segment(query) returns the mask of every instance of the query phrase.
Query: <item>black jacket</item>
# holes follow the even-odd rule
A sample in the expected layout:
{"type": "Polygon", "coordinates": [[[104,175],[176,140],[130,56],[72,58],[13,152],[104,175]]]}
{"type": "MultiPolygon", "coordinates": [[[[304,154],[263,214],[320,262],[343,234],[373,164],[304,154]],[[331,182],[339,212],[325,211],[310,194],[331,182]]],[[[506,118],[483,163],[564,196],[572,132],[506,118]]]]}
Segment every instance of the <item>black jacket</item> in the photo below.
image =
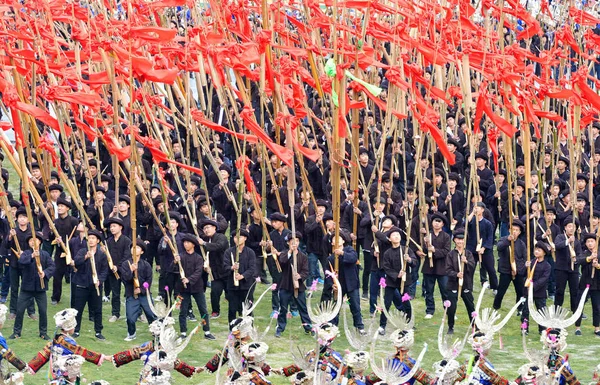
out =
{"type": "MultiPolygon", "coordinates": [[[[433,263],[433,267],[430,267],[430,262],[428,256],[424,259],[422,266],[422,273],[425,274],[439,275],[441,276],[445,275],[446,269],[446,257],[451,249],[451,240],[449,235],[442,230],[436,237],[431,230],[431,242],[435,249],[435,251],[432,256],[433,263]]],[[[425,247],[423,251],[427,254],[425,247]]]]}
{"type": "MultiPolygon", "coordinates": [[[[125,287],[125,297],[134,297],[134,275],[130,268],[130,264],[133,264],[133,260],[130,258],[123,261],[119,267],[119,273],[122,281],[125,287]]],[[[144,296],[146,295],[146,291],[143,287],[144,283],[148,283],[149,287],[149,291],[153,278],[152,266],[144,259],[140,258],[138,262],[138,280],[141,291],[139,295],[144,296]]]]}
{"type": "Polygon", "coordinates": [[[194,252],[190,254],[187,251],[183,251],[180,255],[180,262],[186,277],[189,281],[185,288],[181,279],[177,279],[175,287],[178,292],[193,294],[203,292],[204,288],[203,271],[204,261],[200,253],[194,252]]]}
{"type": "Polygon", "coordinates": [[[39,292],[48,290],[48,282],[50,278],[54,274],[55,268],[54,262],[51,257],[46,251],[40,250],[40,255],[39,257],[41,266],[44,273],[44,288],[41,287],[41,282],[38,273],[36,262],[32,255],[33,251],[31,250],[26,250],[21,255],[18,261],[18,266],[19,274],[21,277],[21,290],[26,291],[32,291],[39,292]]]}
{"type": "Polygon", "coordinates": [[[239,254],[238,259],[239,266],[238,273],[244,276],[244,279],[240,280],[238,286],[234,286],[233,271],[231,270],[232,264],[232,254],[234,262],[235,260],[237,247],[231,247],[226,250],[223,258],[224,266],[224,270],[227,274],[227,290],[249,290],[255,280],[257,275],[256,266],[256,257],[254,251],[245,245],[243,249],[239,254]]]}
{"type": "MultiPolygon", "coordinates": [[[[87,252],[87,248],[80,250],[73,258],[76,270],[72,276],[72,285],[88,288],[93,286],[92,268],[91,266],[90,259],[85,259],[87,252]]],[[[94,257],[97,275],[99,282],[104,282],[108,276],[109,270],[106,255],[97,247],[94,257]]]]}
{"type": "Polygon", "coordinates": [[[548,281],[550,277],[551,271],[551,267],[549,263],[545,260],[541,262],[532,261],[532,269],[535,263],[536,265],[532,279],[534,283],[534,287],[533,298],[547,298],[547,287],[548,281]]]}
{"type": "Polygon", "coordinates": [[[210,268],[214,279],[226,278],[228,273],[226,270],[224,263],[224,253],[229,245],[228,241],[225,235],[220,233],[215,233],[212,238],[204,237],[203,238],[206,243],[202,246],[208,254],[210,268]]]}
{"type": "MultiPolygon", "coordinates": [[[[578,268],[577,265],[577,261],[574,265],[575,269],[571,269],[571,254],[569,246],[567,244],[567,240],[566,235],[563,233],[558,235],[554,241],[556,249],[555,255],[556,257],[555,266],[555,270],[571,272],[576,272],[578,268]]],[[[575,237],[574,244],[574,249],[576,257],[583,254],[580,241],[575,237]]]]}
{"type": "MultiPolygon", "coordinates": [[[[454,291],[458,291],[459,283],[457,276],[460,271],[460,260],[458,251],[454,249],[446,256],[446,274],[448,277],[447,290],[454,291]]],[[[463,275],[463,284],[462,288],[463,292],[473,290],[473,279],[476,263],[475,259],[472,253],[465,249],[463,254],[466,255],[467,261],[464,266],[463,275]]]]}
{"type": "Polygon", "coordinates": [[[400,288],[401,281],[398,276],[402,266],[401,257],[404,257],[405,253],[408,249],[408,255],[411,259],[410,263],[405,263],[406,278],[404,288],[406,292],[412,283],[412,270],[416,265],[417,261],[416,257],[411,249],[400,246],[396,248],[392,247],[386,251],[384,255],[383,254],[382,266],[386,274],[386,285],[395,288],[400,288]]]}
{"type": "MultiPolygon", "coordinates": [[[[507,236],[500,239],[497,244],[498,258],[498,269],[499,273],[512,275],[512,270],[510,262],[510,251],[511,241],[508,240],[508,236],[507,236]]],[[[521,236],[520,238],[514,241],[514,256],[517,270],[516,273],[523,276],[527,274],[527,269],[525,265],[527,258],[527,247],[521,236]]]]}
{"type": "MultiPolygon", "coordinates": [[[[288,250],[283,250],[279,256],[279,260],[282,271],[281,279],[278,288],[289,291],[294,291],[293,280],[293,272],[292,265],[293,259],[288,250]]],[[[302,277],[300,278],[298,291],[302,292],[306,290],[305,281],[307,279],[309,271],[308,264],[308,257],[300,251],[298,251],[296,258],[297,273],[302,277]]]]}
{"type": "MultiPolygon", "coordinates": [[[[343,255],[339,255],[339,263],[338,280],[340,281],[342,292],[347,293],[359,289],[360,285],[359,275],[357,262],[358,258],[358,254],[352,246],[346,245],[343,249],[343,255]]],[[[331,266],[335,266],[335,257],[333,254],[328,257],[328,260],[331,266]]],[[[327,283],[333,284],[332,278],[328,276],[326,279],[326,286],[328,287],[327,283]]]]}

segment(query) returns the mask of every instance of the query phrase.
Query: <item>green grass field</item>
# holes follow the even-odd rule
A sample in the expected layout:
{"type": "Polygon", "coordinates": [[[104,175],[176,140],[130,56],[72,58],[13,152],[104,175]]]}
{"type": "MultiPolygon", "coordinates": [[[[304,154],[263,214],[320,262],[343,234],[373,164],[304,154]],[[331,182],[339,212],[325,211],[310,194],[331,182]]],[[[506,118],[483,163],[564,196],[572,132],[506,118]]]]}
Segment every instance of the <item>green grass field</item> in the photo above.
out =
{"type": "MultiPolygon", "coordinates": [[[[136,341],[128,342],[123,341],[127,333],[124,317],[115,323],[106,321],[110,315],[110,304],[106,302],[103,306],[104,331],[107,341],[98,341],[94,338],[93,325],[88,319],[86,309],[78,343],[88,348],[108,355],[142,343],[151,338],[146,323],[138,323],[138,337],[136,341]]],[[[490,358],[500,373],[510,379],[515,379],[517,370],[525,361],[521,343],[519,318],[515,315],[496,338],[490,358]],[[504,348],[500,348],[500,337],[504,348]]],[[[587,309],[590,318],[583,323],[583,337],[575,337],[571,328],[567,350],[571,364],[582,383],[586,384],[591,380],[594,367],[599,363],[598,354],[600,346],[600,340],[594,336],[589,305],[587,309]]],[[[298,318],[292,318],[281,340],[273,337],[274,323],[264,342],[269,344],[268,362],[275,368],[293,362],[290,353],[291,347],[299,346],[306,351],[314,345],[314,339],[304,334],[298,318]]],[[[437,348],[437,335],[442,314],[441,299],[436,302],[437,309],[434,318],[430,320],[424,320],[424,300],[418,297],[413,303],[417,329],[414,355],[418,354],[424,341],[430,345],[423,366],[425,370],[431,371],[433,362],[441,359],[437,348]]],[[[228,334],[226,314],[227,304],[223,299],[222,317],[211,322],[211,330],[218,340],[214,341],[205,341],[201,333],[197,334],[180,358],[193,365],[204,365],[209,358],[221,348],[228,334]]],[[[136,384],[141,366],[141,362],[135,362],[117,369],[109,361],[99,368],[87,363],[83,367],[84,378],[88,380],[104,379],[113,384],[136,384]]],[[[37,322],[26,318],[22,338],[16,341],[9,341],[9,346],[24,360],[30,360],[45,343],[37,337],[37,322]]],[[[270,307],[270,294],[259,306],[256,312],[255,323],[262,332],[269,321],[270,307]]],[[[175,384],[214,384],[215,376],[208,374],[199,374],[190,379],[186,379],[177,373],[173,373],[175,384]]],[[[466,311],[459,303],[457,314],[458,320],[455,329],[455,338],[462,338],[468,327],[466,311]]],[[[49,304],[49,330],[53,328],[53,315],[67,306],[69,298],[64,298],[62,302],[55,306],[49,304]]],[[[26,384],[43,384],[47,373],[43,370],[36,375],[26,377],[26,384]]],[[[384,339],[380,339],[377,350],[382,357],[394,348],[384,339]]],[[[341,352],[350,348],[343,334],[334,342],[334,348],[341,352]]],[[[531,325],[530,348],[540,347],[535,325],[531,325]]],[[[502,314],[506,313],[512,303],[513,294],[509,291],[503,305],[502,314]]],[[[286,378],[275,376],[270,378],[274,384],[283,384],[290,383],[286,378]]],[[[7,321],[4,327],[3,334],[7,337],[12,332],[12,321],[7,321]]],[[[485,294],[484,306],[491,306],[492,294],[485,294]]],[[[363,314],[368,314],[368,302],[362,302],[363,314]]],[[[465,349],[460,359],[468,359],[469,350],[465,349]]],[[[70,294],[66,284],[63,293],[70,294]]],[[[260,285],[257,292],[263,289],[265,285],[260,285]]],[[[393,331],[389,325],[388,336],[393,331]]],[[[342,320],[339,327],[343,329],[342,320]]]]}

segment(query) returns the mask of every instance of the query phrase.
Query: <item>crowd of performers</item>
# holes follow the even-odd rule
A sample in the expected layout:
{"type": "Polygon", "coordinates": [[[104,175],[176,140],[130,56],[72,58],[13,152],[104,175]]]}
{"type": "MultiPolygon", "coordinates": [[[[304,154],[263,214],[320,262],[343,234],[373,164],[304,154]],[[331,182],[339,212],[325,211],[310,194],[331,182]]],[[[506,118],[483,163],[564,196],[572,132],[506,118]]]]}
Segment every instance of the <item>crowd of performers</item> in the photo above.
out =
{"type": "MultiPolygon", "coordinates": [[[[6,339],[0,335],[1,354],[3,359],[19,370],[12,373],[3,368],[2,381],[7,384],[22,384],[25,372],[35,376],[47,363],[50,367],[51,384],[81,384],[81,368],[85,362],[100,366],[106,360],[118,367],[138,361],[142,367],[137,384],[175,384],[174,371],[188,378],[205,371],[215,374],[217,384],[241,385],[245,384],[268,385],[272,376],[288,376],[292,384],[314,385],[331,384],[364,384],[397,385],[417,382],[424,385],[461,383],[486,385],[533,384],[580,385],[579,381],[570,366],[566,349],[567,328],[576,322],[581,316],[585,300],[581,300],[574,314],[558,306],[534,309],[533,295],[537,289],[535,281],[528,281],[528,306],[532,307],[531,316],[541,328],[541,349],[528,349],[526,326],[522,327],[523,348],[528,362],[518,368],[518,377],[512,381],[496,371],[490,357],[494,336],[505,326],[524,300],[519,301],[503,316],[492,308],[480,309],[488,283],[484,285],[472,315],[473,319],[464,336],[452,342],[446,332],[445,320],[454,318],[446,313],[451,304],[446,304],[437,340],[441,360],[434,363],[432,372],[428,372],[420,366],[428,348],[425,343],[418,357],[411,352],[415,341],[414,321],[404,312],[384,306],[381,310],[395,330],[387,337],[395,350],[384,359],[375,358],[379,333],[374,321],[366,334],[359,333],[346,322],[346,309],[343,310],[345,336],[354,350],[343,353],[335,350],[334,342],[340,333],[339,327],[331,322],[339,316],[344,298],[341,290],[337,290],[335,298],[322,302],[315,308],[308,304],[310,316],[315,322],[312,330],[315,336],[315,348],[308,351],[291,348],[291,364],[280,368],[271,367],[267,360],[269,346],[262,341],[271,324],[260,334],[254,324],[253,312],[272,287],[267,288],[254,302],[244,301],[240,315],[230,322],[230,333],[222,349],[204,365],[195,367],[178,358],[201,326],[196,326],[192,332],[183,339],[174,327],[175,321],[171,314],[181,305],[181,297],[170,307],[162,301],[148,302],[149,310],[157,318],[148,325],[153,339],[133,348],[111,355],[105,355],[80,346],[76,342],[78,311],[70,308],[58,312],[54,317],[57,333],[29,362],[22,361],[8,345],[6,339]],[[468,343],[472,349],[463,363],[459,357],[468,343]]],[[[6,320],[8,308],[0,304],[0,327],[6,320]]],[[[340,287],[339,277],[334,273],[329,273],[334,285],[340,287]]],[[[381,298],[388,286],[382,283],[381,298]]],[[[102,380],[91,384],[102,385],[108,383],[102,380]]],[[[146,286],[146,295],[151,294],[146,286]]]]}

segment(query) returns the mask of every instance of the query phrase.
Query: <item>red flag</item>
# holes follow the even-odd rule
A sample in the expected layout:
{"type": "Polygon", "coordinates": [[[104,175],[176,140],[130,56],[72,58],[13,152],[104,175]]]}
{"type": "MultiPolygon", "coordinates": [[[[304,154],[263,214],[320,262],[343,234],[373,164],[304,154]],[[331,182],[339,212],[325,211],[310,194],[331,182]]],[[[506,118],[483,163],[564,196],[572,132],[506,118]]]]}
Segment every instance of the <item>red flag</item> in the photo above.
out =
{"type": "Polygon", "coordinates": [[[253,110],[246,105],[243,110],[240,114],[240,116],[244,121],[246,127],[252,132],[275,154],[276,154],[283,163],[293,168],[293,159],[294,155],[292,151],[273,142],[271,139],[258,124],[254,121],[253,110]]]}

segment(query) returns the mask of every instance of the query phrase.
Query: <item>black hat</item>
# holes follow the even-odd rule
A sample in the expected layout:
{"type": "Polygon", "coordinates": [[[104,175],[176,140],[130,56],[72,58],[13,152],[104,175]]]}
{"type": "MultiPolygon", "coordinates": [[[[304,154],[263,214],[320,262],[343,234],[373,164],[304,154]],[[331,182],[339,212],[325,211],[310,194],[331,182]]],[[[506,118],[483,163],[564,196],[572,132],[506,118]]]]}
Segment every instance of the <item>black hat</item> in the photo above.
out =
{"type": "MultiPolygon", "coordinates": [[[[288,242],[293,239],[292,234],[290,231],[284,238],[286,242],[288,242]]],[[[295,238],[299,240],[303,239],[302,238],[302,233],[301,233],[297,231],[295,233],[295,238]]]]}
{"type": "Polygon", "coordinates": [[[182,243],[187,241],[192,243],[197,247],[199,247],[200,246],[197,238],[194,234],[186,233],[184,233],[182,237],[182,243]]]}
{"type": "Polygon", "coordinates": [[[154,207],[158,212],[158,208],[159,204],[164,203],[163,199],[160,197],[155,197],[152,201],[154,207]]]}
{"type": "Polygon", "coordinates": [[[519,219],[517,218],[513,218],[512,225],[513,226],[518,226],[520,228],[521,232],[524,232],[525,228],[525,226],[523,222],[519,219]]]}
{"type": "Polygon", "coordinates": [[[325,222],[329,220],[333,220],[334,219],[332,213],[326,212],[325,214],[324,212],[323,218],[323,222],[325,222]]]}
{"type": "Polygon", "coordinates": [[[94,146],[89,145],[87,146],[86,147],[86,153],[94,153],[95,155],[96,150],[94,146]]]}
{"type": "Polygon", "coordinates": [[[460,182],[460,178],[458,174],[459,173],[454,172],[450,172],[448,175],[448,180],[452,180],[457,182],[458,183],[460,182]]]}
{"type": "Polygon", "coordinates": [[[482,159],[486,161],[487,163],[488,159],[488,155],[482,152],[478,152],[480,153],[475,154],[475,159],[482,159]]]}
{"type": "Polygon", "coordinates": [[[32,170],[35,169],[40,169],[40,167],[38,163],[39,162],[32,162],[30,166],[30,167],[32,170]]]}
{"type": "Polygon", "coordinates": [[[200,222],[200,226],[203,230],[205,226],[210,225],[214,226],[217,229],[219,229],[219,226],[217,222],[211,219],[205,219],[200,222]]]}
{"type": "Polygon", "coordinates": [[[112,179],[109,175],[103,174],[102,174],[100,178],[101,178],[101,182],[111,182],[112,180],[112,179]]]}
{"type": "MultiPolygon", "coordinates": [[[[203,189],[199,188],[197,188],[193,193],[193,198],[198,199],[196,198],[202,197],[201,199],[206,197],[206,193],[203,189]]],[[[203,200],[206,202],[206,199],[203,200]]]]}
{"type": "Polygon", "coordinates": [[[435,175],[438,176],[438,175],[442,177],[443,181],[447,180],[446,179],[446,175],[443,169],[436,167],[435,170],[435,175]]]}
{"type": "Polygon", "coordinates": [[[381,178],[381,182],[384,183],[382,182],[387,182],[391,180],[391,174],[389,172],[385,172],[385,174],[384,172],[381,178]]]}
{"type": "Polygon", "coordinates": [[[544,251],[545,254],[549,254],[551,252],[551,248],[550,247],[546,242],[539,241],[535,244],[535,248],[538,248],[544,251]]]}
{"type": "Polygon", "coordinates": [[[280,221],[286,223],[287,221],[287,217],[284,215],[278,212],[272,213],[269,219],[272,221],[280,221]]]}
{"type": "Polygon", "coordinates": [[[398,227],[397,226],[393,226],[384,234],[389,238],[393,233],[397,232],[401,234],[402,230],[398,227]]]}
{"type": "Polygon", "coordinates": [[[584,243],[588,240],[586,239],[592,239],[596,240],[596,234],[594,233],[586,233],[581,236],[581,243],[586,244],[584,243]]]}
{"type": "Polygon", "coordinates": [[[407,184],[405,190],[406,188],[406,192],[414,192],[415,190],[415,186],[411,184],[407,184]]]}
{"type": "MultiPolygon", "coordinates": [[[[181,214],[175,211],[169,211],[168,213],[169,219],[173,219],[177,221],[179,225],[180,229],[182,226],[182,219],[181,214]]],[[[166,216],[165,219],[166,221],[166,216]]]]}
{"type": "Polygon", "coordinates": [[[92,235],[98,238],[99,241],[102,241],[103,237],[102,234],[99,230],[95,229],[89,229],[88,232],[88,238],[91,234],[92,235]]]}
{"type": "Polygon", "coordinates": [[[327,200],[321,199],[317,199],[316,202],[316,206],[329,207],[329,204],[327,200]]]}
{"type": "Polygon", "coordinates": [[[519,179],[515,181],[515,187],[522,187],[524,190],[526,186],[524,181],[519,179]]]}
{"type": "Polygon", "coordinates": [[[585,180],[587,184],[588,181],[589,183],[589,177],[586,175],[582,173],[577,173],[577,180],[585,180]]]}
{"type": "Polygon", "coordinates": [[[566,157],[564,156],[560,156],[558,160],[559,161],[563,161],[567,166],[567,168],[570,164],[570,160],[566,157]]]}
{"type": "Polygon", "coordinates": [[[578,219],[579,218],[574,218],[573,216],[569,215],[564,219],[562,223],[563,227],[567,227],[565,226],[570,223],[574,223],[577,229],[580,225],[580,223],[578,219]]]}
{"type": "Polygon", "coordinates": [[[50,177],[53,178],[57,179],[57,180],[59,179],[59,175],[57,171],[51,171],[50,177]]]}
{"type": "Polygon", "coordinates": [[[518,159],[520,160],[517,160],[516,165],[516,167],[525,166],[524,161],[522,159],[518,159]]]}
{"type": "Polygon", "coordinates": [[[88,162],[88,164],[90,167],[95,166],[93,167],[98,167],[98,163],[100,163],[95,159],[91,159],[88,162]]]}
{"type": "Polygon", "coordinates": [[[19,201],[12,199],[9,202],[9,204],[11,208],[13,207],[17,208],[17,209],[21,207],[22,205],[19,201]]]}
{"type": "MultiPolygon", "coordinates": [[[[43,236],[42,232],[36,231],[35,234],[36,238],[40,240],[43,240],[44,236],[43,236]]],[[[31,232],[29,232],[25,238],[25,240],[26,244],[29,240],[29,239],[33,238],[33,233],[31,232]]]]}
{"type": "Polygon", "coordinates": [[[100,191],[101,192],[105,194],[106,194],[106,190],[103,186],[97,185],[95,187],[96,192],[100,191]]]}
{"type": "Polygon", "coordinates": [[[481,208],[485,209],[487,208],[484,202],[477,202],[476,205],[477,207],[481,207],[481,208]]]}
{"type": "MultiPolygon", "coordinates": [[[[247,229],[241,228],[240,229],[240,237],[243,237],[250,238],[250,234],[247,229]]],[[[237,234],[238,233],[234,232],[233,235],[237,234]]]]}
{"type": "Polygon", "coordinates": [[[72,207],[72,203],[67,200],[67,199],[60,197],[57,200],[57,205],[63,205],[69,208],[70,210],[72,207]]]}
{"type": "Polygon", "coordinates": [[[559,198],[562,198],[560,199],[567,197],[569,194],[570,196],[571,191],[568,189],[564,189],[562,190],[561,190],[559,194],[559,198]]]}
{"type": "Polygon", "coordinates": [[[460,147],[460,143],[455,139],[453,138],[449,138],[447,142],[449,143],[447,144],[451,144],[458,148],[460,147]]]}
{"type": "Polygon", "coordinates": [[[387,204],[387,201],[385,197],[381,196],[380,196],[379,200],[374,200],[374,204],[376,203],[383,204],[387,204]]]}
{"type": "Polygon", "coordinates": [[[457,228],[453,233],[454,238],[463,239],[464,239],[465,235],[465,233],[464,228],[457,228]]]}
{"type": "MultiPolygon", "coordinates": [[[[252,205],[248,207],[247,210],[248,214],[252,214],[255,210],[255,207],[252,205]]],[[[206,203],[206,200],[203,202],[206,203]]],[[[199,206],[201,206],[200,203],[199,206]]]]}
{"type": "Polygon", "coordinates": [[[589,203],[588,198],[588,196],[584,193],[577,193],[577,200],[583,200],[587,203],[589,203]]]}
{"type": "Polygon", "coordinates": [[[119,201],[123,201],[128,203],[129,205],[130,203],[130,197],[128,195],[122,194],[124,195],[119,195],[119,201]]]}
{"type": "Polygon", "coordinates": [[[392,214],[388,215],[387,215],[382,218],[381,222],[385,221],[387,219],[391,220],[393,226],[397,226],[398,224],[398,220],[396,216],[392,214]]]}
{"type": "Polygon", "coordinates": [[[56,184],[53,184],[49,185],[48,190],[51,191],[58,191],[63,192],[64,190],[63,186],[55,183],[56,184]]]}
{"type": "Polygon", "coordinates": [[[507,170],[505,169],[499,169],[498,174],[502,175],[506,177],[507,175],[507,170]]]}
{"type": "Polygon", "coordinates": [[[592,218],[600,218],[600,210],[594,210],[592,214],[592,218]]]}
{"type": "Polygon", "coordinates": [[[443,225],[447,225],[448,221],[446,217],[446,216],[439,212],[434,212],[431,216],[431,221],[438,220],[442,221],[445,224],[443,225]]]}
{"type": "Polygon", "coordinates": [[[222,170],[227,171],[229,175],[232,175],[232,171],[231,167],[230,167],[226,164],[221,164],[221,166],[219,168],[220,172],[222,170]]]}
{"type": "Polygon", "coordinates": [[[160,185],[156,184],[153,184],[152,186],[151,184],[150,191],[154,189],[156,189],[160,191],[161,191],[161,189],[160,185]]]}
{"type": "Polygon", "coordinates": [[[190,177],[190,183],[192,183],[199,187],[201,186],[201,179],[198,177],[194,175],[190,177]]]}
{"type": "Polygon", "coordinates": [[[22,206],[17,209],[15,214],[15,218],[17,218],[21,215],[27,216],[27,212],[25,207],[23,206],[22,206]]]}
{"type": "Polygon", "coordinates": [[[340,230],[339,235],[345,243],[349,243],[351,242],[351,238],[349,233],[345,231],[341,231],[340,230]]]}
{"type": "Polygon", "coordinates": [[[124,223],[122,219],[118,217],[114,216],[116,217],[112,217],[105,220],[104,223],[105,226],[110,227],[111,224],[115,224],[120,225],[123,229],[124,227],[124,223]]]}
{"type": "Polygon", "coordinates": [[[368,154],[369,153],[368,149],[364,147],[360,147],[359,150],[359,155],[362,155],[364,153],[368,154]]]}
{"type": "Polygon", "coordinates": [[[551,205],[546,205],[546,212],[551,212],[556,215],[557,211],[555,207],[551,205]]]}
{"type": "Polygon", "coordinates": [[[141,238],[137,238],[136,241],[136,245],[140,247],[141,248],[143,253],[145,253],[147,249],[147,245],[146,244],[141,238]]]}

